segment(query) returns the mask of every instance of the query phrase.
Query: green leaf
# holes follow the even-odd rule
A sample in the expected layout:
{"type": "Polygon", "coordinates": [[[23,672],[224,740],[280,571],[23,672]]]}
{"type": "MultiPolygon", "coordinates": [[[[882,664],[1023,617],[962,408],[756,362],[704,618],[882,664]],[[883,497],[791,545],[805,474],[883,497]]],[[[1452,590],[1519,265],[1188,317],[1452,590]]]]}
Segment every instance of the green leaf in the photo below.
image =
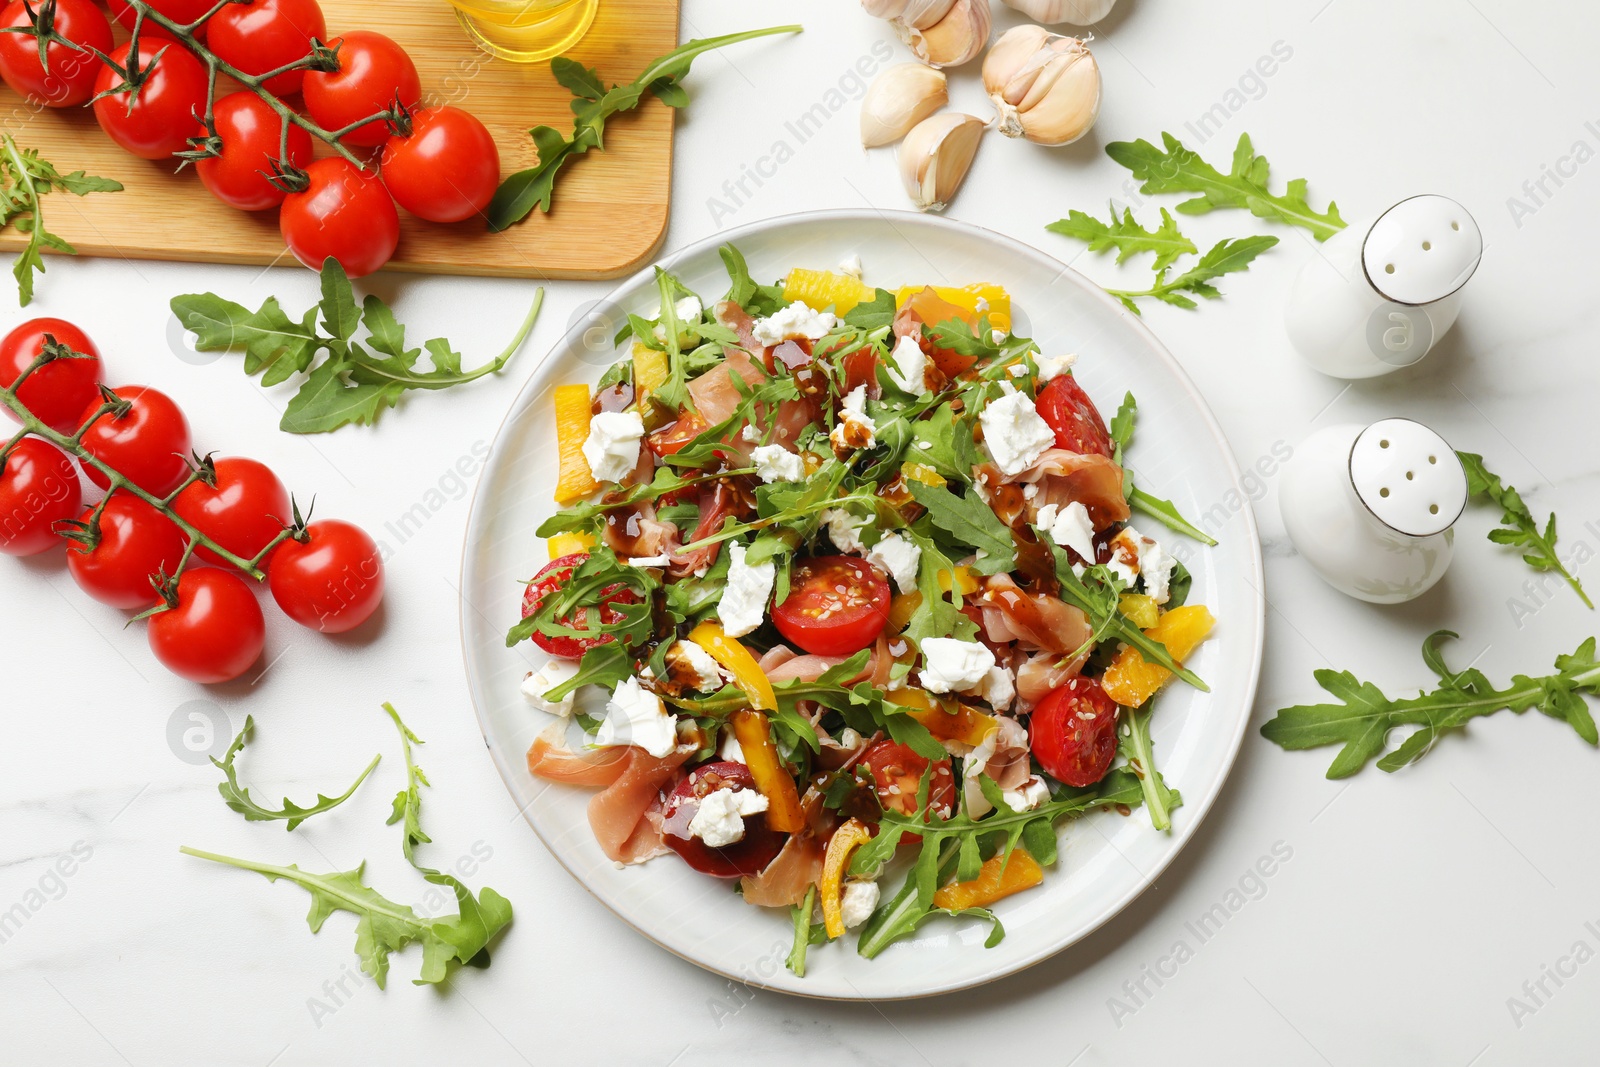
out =
{"type": "Polygon", "coordinates": [[[1561,561],[1556,551],[1556,515],[1551,513],[1542,531],[1516,488],[1505,485],[1498,475],[1488,470],[1481,455],[1458,450],[1457,454],[1466,473],[1470,498],[1494,503],[1502,509],[1501,527],[1490,532],[1488,539],[1495,543],[1523,548],[1523,559],[1534,571],[1559,573],[1589,609],[1595,607],[1578,580],[1561,561]]]}
{"type": "Polygon", "coordinates": [[[1216,539],[1186,519],[1171,501],[1155,497],[1141,489],[1135,487],[1130,490],[1129,503],[1133,509],[1158,520],[1169,528],[1210,546],[1219,544],[1216,539]]]}
{"type": "Polygon", "coordinates": [[[1147,705],[1144,709],[1128,709],[1119,730],[1118,751],[1126,762],[1126,766],[1139,780],[1146,810],[1155,830],[1170,831],[1170,812],[1182,804],[1180,793],[1168,787],[1156,766],[1149,730],[1150,709],[1147,705]]]}
{"type": "Polygon", "coordinates": [[[264,807],[251,798],[247,788],[240,785],[235,764],[235,759],[252,737],[254,727],[253,716],[247,716],[246,722],[227,750],[222,761],[212,757],[211,762],[225,773],[225,781],[218,784],[218,790],[228,807],[250,821],[287,820],[286,831],[292,831],[310,817],[337,807],[349,798],[379,763],[381,754],[375,756],[350,787],[341,795],[334,797],[318,794],[314,804],[307,806],[297,805],[285,796],[281,810],[274,810],[264,807]]]}
{"type": "MultiPolygon", "coordinates": [[[[34,292],[34,274],[46,272],[42,249],[49,248],[65,254],[77,254],[73,245],[45,229],[41,199],[55,188],[80,196],[91,193],[120,191],[124,186],[114,180],[87,175],[82,170],[63,175],[50,163],[40,158],[38,151],[20,148],[10,133],[0,133],[0,227],[13,224],[18,232],[29,235],[28,242],[13,262],[13,273],[18,286],[19,305],[25,307],[31,302],[34,292]]],[[[38,41],[42,61],[47,42],[41,36],[38,41]]]]}
{"type": "Polygon", "coordinates": [[[821,944],[827,940],[824,926],[820,940],[817,936],[817,925],[812,923],[811,918],[814,913],[817,888],[814,884],[808,887],[802,904],[791,908],[794,938],[790,954],[786,958],[786,967],[798,977],[805,977],[808,947],[813,944],[821,944]]]}
{"type": "Polygon", "coordinates": [[[1015,548],[1010,531],[989,506],[972,494],[960,497],[943,488],[908,480],[906,484],[916,502],[926,508],[931,522],[960,542],[974,549],[979,556],[972,567],[980,573],[989,574],[1008,572],[1015,566],[1015,548]]]}
{"type": "Polygon", "coordinates": [[[1222,240],[1209,251],[1193,266],[1169,281],[1164,270],[1158,272],[1151,287],[1141,291],[1108,289],[1109,294],[1116,297],[1136,313],[1140,313],[1135,300],[1147,297],[1186,309],[1193,309],[1198,305],[1184,293],[1188,292],[1210,299],[1220,298],[1221,293],[1209,282],[1228,273],[1245,271],[1257,256],[1278,243],[1278,238],[1269,236],[1253,236],[1244,238],[1222,240]]]}
{"type": "Polygon", "coordinates": [[[323,263],[320,274],[322,323],[323,328],[331,337],[347,342],[354,334],[359,321],[352,287],[348,277],[341,264],[334,257],[328,257],[323,263]]]}
{"type": "Polygon", "coordinates": [[[891,327],[897,313],[896,298],[893,292],[882,289],[874,289],[872,299],[859,303],[842,317],[845,324],[860,330],[873,330],[891,327]]]}
{"type": "Polygon", "coordinates": [[[1116,262],[1121,265],[1132,255],[1143,252],[1156,253],[1151,269],[1160,270],[1169,266],[1182,254],[1197,254],[1198,248],[1180,232],[1175,221],[1164,208],[1160,209],[1162,222],[1155,230],[1147,230],[1135,221],[1131,208],[1125,208],[1120,220],[1113,205],[1109,212],[1110,222],[1103,222],[1081,211],[1071,210],[1067,218],[1047,225],[1047,230],[1085,242],[1090,252],[1100,252],[1112,248],[1118,251],[1116,262]]]}

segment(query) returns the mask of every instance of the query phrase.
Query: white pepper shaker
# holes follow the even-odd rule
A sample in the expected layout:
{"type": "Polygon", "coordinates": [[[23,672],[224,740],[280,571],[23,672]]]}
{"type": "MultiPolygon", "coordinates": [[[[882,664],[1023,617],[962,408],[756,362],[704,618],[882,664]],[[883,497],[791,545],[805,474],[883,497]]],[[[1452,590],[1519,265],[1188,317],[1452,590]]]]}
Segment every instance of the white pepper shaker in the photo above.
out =
{"type": "Polygon", "coordinates": [[[1454,199],[1428,193],[1403,200],[1366,224],[1349,226],[1323,243],[1296,279],[1285,316],[1291,344],[1311,366],[1326,374],[1344,379],[1365,378],[1389,373],[1419,361],[1454,323],[1459,312],[1462,288],[1478,267],[1483,249],[1482,234],[1470,213],[1454,199]]]}
{"type": "Polygon", "coordinates": [[[1410,419],[1390,418],[1362,427],[1351,423],[1321,429],[1300,445],[1285,468],[1280,490],[1280,509],[1289,535],[1299,553],[1333,587],[1358,599],[1381,604],[1401,603],[1422,595],[1442,577],[1453,556],[1453,526],[1465,507],[1468,495],[1466,475],[1453,449],[1437,432],[1410,419]]]}

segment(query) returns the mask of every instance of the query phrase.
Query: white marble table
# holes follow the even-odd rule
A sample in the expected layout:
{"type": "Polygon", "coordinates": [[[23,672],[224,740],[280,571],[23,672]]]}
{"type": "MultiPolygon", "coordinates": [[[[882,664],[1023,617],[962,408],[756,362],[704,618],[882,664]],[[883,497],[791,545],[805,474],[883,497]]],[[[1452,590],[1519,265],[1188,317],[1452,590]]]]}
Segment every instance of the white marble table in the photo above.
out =
{"type": "MultiPolygon", "coordinates": [[[[0,564],[7,743],[0,747],[0,913],[14,916],[0,940],[0,1062],[93,1064],[602,1063],[790,1062],[1095,1064],[1194,1060],[1200,1047],[1279,1064],[1576,1062],[1595,1029],[1600,906],[1583,886],[1600,871],[1589,824],[1598,754],[1539,714],[1478,722],[1406,773],[1324,781],[1330,751],[1286,755],[1251,731],[1223,796],[1187,850],[1145,895],[1093,937],[1032,970],[969,995],[905,1004],[827,1004],[750,991],[678,961],[620,924],[559,868],[518,817],[488,760],[466,694],[458,645],[455,588],[470,486],[464,479],[531,365],[605,284],[556,284],[528,351],[503,379],[410,402],[376,430],[294,439],[274,428],[287,393],[257,388],[233,362],[175,354],[168,297],[209,288],[250,303],[275,293],[297,308],[314,298],[309,273],[54,259],[33,311],[75,319],[96,336],[117,381],[150,381],[183,403],[204,447],[268,458],[290,486],[384,537],[393,553],[382,632],[364,641],[321,641],[274,618],[263,677],[207,691],[169,677],[150,660],[142,632],[79,595],[57,561],[0,564]],[[435,785],[424,801],[434,863],[461,856],[518,908],[490,970],[464,972],[448,991],[412,987],[416,952],[397,957],[386,993],[358,976],[347,915],[309,935],[301,890],[179,856],[179,844],[332,870],[367,859],[374,883],[416,887],[382,821],[401,778],[384,700],[395,700],[428,744],[419,754],[435,785]],[[260,725],[246,774],[265,797],[341,788],[376,750],[392,753],[342,814],[292,833],[242,821],[216,798],[214,770],[179,759],[168,729],[196,709],[260,725]],[[1194,923],[1220,903],[1228,918],[1202,935],[1194,923]],[[1276,854],[1270,879],[1251,873],[1276,854]]],[[[1087,141],[1057,152],[991,139],[950,214],[1023,238],[1070,261],[1079,247],[1042,229],[1069,209],[1131,199],[1102,144],[1172,130],[1219,163],[1247,130],[1283,179],[1304,175],[1353,219],[1416,191],[1446,192],[1474,210],[1489,246],[1455,333],[1416,369],[1348,388],[1302,367],[1286,348],[1280,309],[1310,241],[1230,212],[1188,223],[1197,240],[1273,231],[1283,242],[1198,312],[1153,307],[1146,318],[1200,385],[1246,468],[1292,447],[1315,426],[1407,413],[1485,455],[1544,512],[1560,511],[1568,550],[1600,546],[1591,242],[1600,234],[1600,81],[1589,53],[1600,15],[1557,1],[1124,0],[1095,45],[1107,83],[1100,124],[1087,141]],[[1239,79],[1275,51],[1282,61],[1259,83],[1239,79]],[[1227,115],[1203,143],[1187,125],[1227,115]]],[[[850,101],[802,140],[784,124],[853,90],[852,66],[900,45],[848,0],[686,0],[684,36],[804,20],[804,38],[703,59],[680,133],[670,248],[760,217],[816,207],[905,204],[890,152],[861,153],[850,101]]],[[[1256,724],[1282,706],[1319,697],[1312,670],[1347,666],[1394,693],[1429,681],[1417,645],[1441,625],[1461,631],[1457,655],[1497,678],[1545,669],[1600,625],[1564,588],[1538,592],[1520,561],[1483,540],[1494,516],[1475,509],[1462,521],[1454,571],[1422,601],[1390,610],[1358,605],[1323,586],[1284,539],[1270,472],[1257,481],[1272,608],[1256,724]]],[[[385,276],[370,282],[423,337],[445,332],[471,355],[495,351],[520,319],[531,283],[385,276]]],[[[956,104],[986,114],[974,70],[955,78],[956,104]]],[[[1114,276],[1109,260],[1082,256],[1075,264],[1102,281],[1114,276]]]]}

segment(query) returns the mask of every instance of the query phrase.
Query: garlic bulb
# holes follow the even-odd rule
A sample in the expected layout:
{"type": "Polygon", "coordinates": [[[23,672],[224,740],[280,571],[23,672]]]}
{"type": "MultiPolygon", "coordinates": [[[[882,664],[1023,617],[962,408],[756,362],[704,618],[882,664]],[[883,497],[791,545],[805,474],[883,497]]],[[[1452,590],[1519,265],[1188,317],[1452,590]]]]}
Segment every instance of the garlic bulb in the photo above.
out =
{"type": "Polygon", "coordinates": [[[903,15],[891,21],[897,31],[920,60],[934,67],[957,66],[970,61],[980,54],[990,35],[991,19],[989,0],[956,0],[946,6],[941,16],[931,23],[924,21],[929,13],[939,10],[943,0],[911,0],[903,15]]]}
{"type": "Polygon", "coordinates": [[[1054,34],[1038,26],[1019,26],[1002,35],[986,57],[982,68],[985,87],[998,112],[999,132],[1049,146],[1066,145],[1080,138],[1095,124],[1100,104],[1101,76],[1096,62],[1083,40],[1054,34]]]}
{"type": "Polygon", "coordinates": [[[887,67],[871,85],[862,101],[860,119],[862,146],[869,148],[890,144],[901,139],[918,123],[943,107],[948,100],[946,75],[920,63],[908,63],[887,67]]]}
{"type": "Polygon", "coordinates": [[[898,21],[909,27],[926,28],[940,21],[955,4],[957,0],[860,0],[868,14],[881,18],[898,21]]]}
{"type": "Polygon", "coordinates": [[[1027,15],[1036,21],[1047,24],[1066,22],[1075,25],[1093,25],[1106,16],[1115,5],[1116,0],[1003,0],[1007,5],[1027,15]]]}
{"type": "Polygon", "coordinates": [[[915,206],[922,211],[943,211],[962,183],[970,167],[987,124],[975,116],[953,112],[944,112],[923,120],[907,134],[899,149],[899,164],[904,185],[915,206]]]}

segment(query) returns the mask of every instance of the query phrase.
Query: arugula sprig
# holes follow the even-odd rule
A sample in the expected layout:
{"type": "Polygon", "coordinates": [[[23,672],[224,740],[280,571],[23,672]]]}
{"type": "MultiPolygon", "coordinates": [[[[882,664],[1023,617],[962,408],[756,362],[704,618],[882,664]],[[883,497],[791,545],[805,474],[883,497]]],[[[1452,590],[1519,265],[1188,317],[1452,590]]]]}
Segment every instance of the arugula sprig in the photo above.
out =
{"type": "Polygon", "coordinates": [[[1531,708],[1568,723],[1591,746],[1600,742],[1584,693],[1600,695],[1600,663],[1596,659],[1596,640],[1591,636],[1570,655],[1557,656],[1553,674],[1538,677],[1516,674],[1506,688],[1497,688],[1475,667],[1453,672],[1445,663],[1441,649],[1445,639],[1459,637],[1454,631],[1438,630],[1424,640],[1421,652],[1425,664],[1439,677],[1440,687],[1408,698],[1390,699],[1374,684],[1359,681],[1350,671],[1316,670],[1316,682],[1340,702],[1283,708],[1261,728],[1262,736],[1289,751],[1337,744],[1344,746],[1326,771],[1330,780],[1352,775],[1384,751],[1390,730],[1411,724],[1420,728],[1396,748],[1377,760],[1377,767],[1390,773],[1410,765],[1426,755],[1445,731],[1463,726],[1470,720],[1508,709],[1519,715],[1531,708]]]}
{"type": "Polygon", "coordinates": [[[1269,236],[1224,239],[1215,245],[1193,266],[1169,279],[1167,267],[1158,270],[1151,286],[1143,290],[1106,289],[1107,294],[1117,298],[1129,311],[1143,315],[1136,301],[1141,298],[1152,298],[1180,308],[1192,309],[1198,306],[1189,293],[1208,299],[1218,299],[1222,293],[1211,283],[1226,274],[1248,270],[1250,264],[1258,255],[1278,244],[1278,238],[1269,236]]]}
{"type": "Polygon", "coordinates": [[[1137,403],[1132,393],[1127,392],[1123,401],[1109,425],[1114,451],[1113,459],[1123,470],[1123,489],[1125,498],[1133,509],[1156,519],[1172,529],[1210,546],[1215,546],[1218,542],[1208,534],[1187,520],[1170,500],[1158,498],[1136,486],[1134,472],[1125,464],[1124,455],[1132,440],[1137,412],[1137,403]]]}
{"type": "Polygon", "coordinates": [[[1181,793],[1167,786],[1155,763],[1153,745],[1149,730],[1151,709],[1147,704],[1144,708],[1129,709],[1118,729],[1118,750],[1128,771],[1137,777],[1141,788],[1145,809],[1155,830],[1168,831],[1171,825],[1171,811],[1182,805],[1181,793]]]}
{"type": "Polygon", "coordinates": [[[910,481],[906,485],[916,502],[926,509],[931,522],[960,543],[974,549],[978,555],[971,567],[978,572],[987,575],[1010,572],[1016,566],[1015,548],[1010,531],[993,510],[973,493],[960,497],[944,488],[910,481]]]}
{"type": "Polygon", "coordinates": [[[1159,271],[1169,267],[1183,254],[1198,254],[1198,247],[1179,230],[1177,223],[1164,208],[1160,209],[1162,223],[1154,229],[1146,229],[1135,220],[1131,208],[1125,208],[1122,217],[1118,218],[1114,203],[1109,210],[1109,222],[1104,222],[1084,212],[1075,209],[1070,211],[1068,217],[1047,225],[1047,230],[1085,242],[1089,251],[1097,253],[1113,248],[1117,250],[1116,263],[1120,265],[1136,253],[1151,252],[1156,255],[1151,269],[1159,271]]]}
{"type": "Polygon", "coordinates": [[[661,586],[660,578],[649,569],[630,566],[621,562],[609,547],[599,545],[592,549],[586,559],[576,567],[559,588],[545,597],[536,611],[521,620],[508,631],[505,645],[512,648],[536,632],[551,637],[598,638],[612,636],[627,649],[641,645],[653,635],[652,605],[654,592],[661,586]],[[599,604],[609,590],[618,585],[636,592],[638,601],[630,603],[612,601],[609,606],[614,621],[604,622],[599,611],[585,610],[582,616],[573,619],[576,608],[599,604]],[[561,619],[584,625],[571,625],[561,619]]]}
{"type": "MultiPolygon", "coordinates": [[[[125,187],[115,180],[88,175],[82,170],[63,174],[35,150],[20,148],[11,133],[0,133],[0,229],[13,224],[19,233],[28,234],[28,241],[13,263],[13,273],[18,286],[19,306],[28,306],[34,294],[35,274],[46,272],[42,251],[47,248],[66,254],[76,254],[76,249],[68,242],[45,228],[41,199],[55,189],[82,197],[91,193],[120,191],[125,187]]],[[[41,37],[39,45],[42,51],[47,43],[41,37]]]]}
{"type": "Polygon", "coordinates": [[[246,722],[228,748],[222,761],[211,756],[211,763],[224,772],[225,780],[218,785],[219,792],[228,807],[250,821],[287,821],[286,830],[292,831],[309,818],[337,807],[349,799],[381,761],[381,753],[376,755],[348,789],[337,797],[330,797],[319,793],[314,804],[302,807],[285,796],[282,809],[275,810],[262,806],[249,795],[248,789],[239,783],[235,760],[253,736],[254,726],[253,716],[247,716],[246,722]]]}
{"type": "Polygon", "coordinates": [[[1591,610],[1595,607],[1579,581],[1560,560],[1555,547],[1557,540],[1556,515],[1552,512],[1542,530],[1515,487],[1505,485],[1500,476],[1488,470],[1481,455],[1458,450],[1457,454],[1466,473],[1470,498],[1493,503],[1502,509],[1501,526],[1489,532],[1488,539],[1497,544],[1514,546],[1523,550],[1523,561],[1536,571],[1558,573],[1591,610]]]}

